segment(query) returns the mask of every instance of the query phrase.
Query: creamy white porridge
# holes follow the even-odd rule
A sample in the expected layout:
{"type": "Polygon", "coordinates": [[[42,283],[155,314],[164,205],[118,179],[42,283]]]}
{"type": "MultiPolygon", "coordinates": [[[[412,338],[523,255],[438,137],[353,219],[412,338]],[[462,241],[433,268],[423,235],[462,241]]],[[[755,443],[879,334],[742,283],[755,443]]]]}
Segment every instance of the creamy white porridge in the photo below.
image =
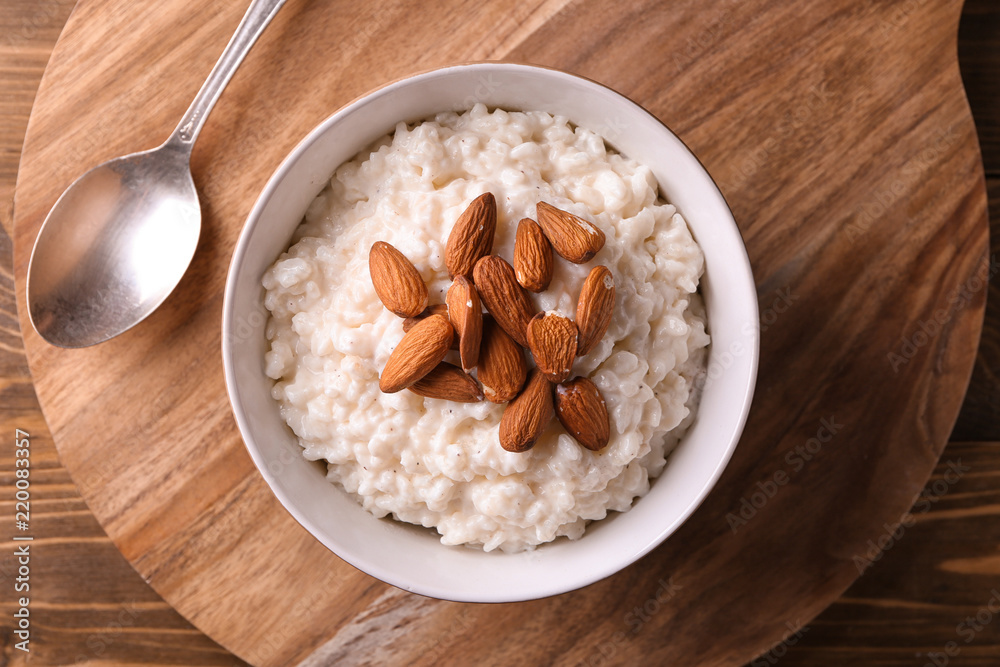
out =
{"type": "Polygon", "coordinates": [[[402,125],[354,160],[341,166],[309,209],[289,248],[262,278],[269,312],[266,372],[275,382],[272,393],[309,460],[326,460],[329,479],[354,495],[370,513],[438,529],[443,543],[517,552],[560,537],[580,538],[588,522],[604,518],[608,511],[625,511],[647,491],[690,421],[698,398],[693,388],[704,369],[708,338],[698,286],[704,259],[679,212],[658,197],[656,183],[649,169],[607,149],[600,136],[543,112],[490,112],[482,104],[463,114],[447,113],[415,126],[402,125]],[[598,453],[582,448],[554,419],[528,453],[512,453],[500,448],[497,429],[505,406],[487,402],[459,403],[419,396],[407,390],[387,395],[379,390],[379,373],[403,334],[401,318],[384,309],[369,278],[368,253],[374,241],[389,242],[414,263],[429,288],[431,304],[444,302],[450,281],[443,253],[452,226],[471,200],[488,190],[497,198],[498,220],[493,253],[511,259],[518,220],[533,216],[540,199],[593,222],[606,234],[606,244],[592,260],[578,266],[557,258],[549,289],[532,297],[536,308],[573,316],[581,284],[593,266],[606,265],[614,276],[617,298],[608,333],[586,356],[575,359],[574,375],[591,377],[605,398],[610,418],[610,443],[598,453]]]}

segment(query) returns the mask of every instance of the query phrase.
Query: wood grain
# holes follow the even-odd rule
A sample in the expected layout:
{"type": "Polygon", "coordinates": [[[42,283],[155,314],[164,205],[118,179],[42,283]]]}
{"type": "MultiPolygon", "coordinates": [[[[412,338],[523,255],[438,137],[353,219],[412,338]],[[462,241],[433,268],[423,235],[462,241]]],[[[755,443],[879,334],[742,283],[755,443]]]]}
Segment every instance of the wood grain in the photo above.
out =
{"type": "Polygon", "coordinates": [[[884,553],[835,604],[817,618],[781,664],[802,665],[923,665],[931,660],[929,654],[948,657],[948,664],[979,667],[996,666],[1000,648],[1000,623],[986,615],[999,602],[991,602],[1000,590],[997,577],[1000,570],[997,547],[1000,542],[1000,442],[953,443],[946,449],[921,498],[910,511],[914,523],[892,539],[884,553]],[[947,656],[948,642],[955,642],[958,653],[947,656]],[[967,468],[960,477],[953,471],[967,468]]]}
{"type": "MultiPolygon", "coordinates": [[[[983,161],[988,179],[1000,178],[1000,99],[1000,14],[995,3],[986,0],[970,0],[964,5],[959,35],[959,56],[964,80],[982,148],[983,161]]],[[[989,287],[983,332],[969,389],[951,438],[960,441],[977,440],[1000,441],[1000,281],[995,276],[989,287]]],[[[1000,190],[990,187],[991,257],[1000,260],[1000,190]]]]}
{"type": "MultiPolygon", "coordinates": [[[[388,597],[381,602],[390,607],[383,610],[387,613],[381,616],[375,615],[370,617],[363,621],[355,620],[348,628],[355,638],[367,636],[373,640],[378,637],[378,630],[388,630],[394,621],[400,618],[401,613],[403,618],[408,614],[415,614],[423,610],[422,602],[418,600],[419,605],[395,600],[396,594],[390,590],[388,597]]],[[[439,653],[446,649],[452,648],[452,642],[439,639],[438,641],[430,643],[431,648],[435,649],[434,653],[439,653]]],[[[458,620],[454,620],[454,629],[461,631],[464,627],[464,623],[458,620]]],[[[744,172],[753,170],[748,167],[744,172]]],[[[890,550],[889,557],[894,552],[890,550]]],[[[334,654],[329,650],[327,654],[334,654]]],[[[761,161],[757,159],[754,164],[761,161]]],[[[445,630],[450,629],[446,625],[445,630]]],[[[364,645],[363,641],[360,645],[364,645]]]]}

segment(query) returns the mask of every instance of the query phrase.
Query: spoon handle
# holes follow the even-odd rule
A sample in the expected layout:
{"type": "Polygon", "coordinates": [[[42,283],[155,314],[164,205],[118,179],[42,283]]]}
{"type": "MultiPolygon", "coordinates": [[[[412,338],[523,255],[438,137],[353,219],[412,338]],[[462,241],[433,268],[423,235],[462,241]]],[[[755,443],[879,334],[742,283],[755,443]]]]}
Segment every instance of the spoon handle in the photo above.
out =
{"type": "Polygon", "coordinates": [[[207,117],[234,73],[260,35],[286,0],[253,0],[236,31],[180,122],[165,144],[189,152],[202,128],[207,117]]]}

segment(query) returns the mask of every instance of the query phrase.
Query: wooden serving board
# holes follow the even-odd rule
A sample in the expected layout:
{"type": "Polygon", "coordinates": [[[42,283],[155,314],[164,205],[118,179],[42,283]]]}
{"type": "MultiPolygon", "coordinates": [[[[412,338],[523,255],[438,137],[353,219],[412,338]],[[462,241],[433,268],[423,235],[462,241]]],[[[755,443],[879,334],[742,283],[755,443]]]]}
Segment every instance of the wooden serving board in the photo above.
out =
{"type": "Polygon", "coordinates": [[[228,87],[195,148],[192,167],[203,201],[204,232],[190,272],[165,305],[137,329],[96,348],[68,351],[46,346],[31,329],[24,310],[24,281],[32,240],[57,195],[86,168],[115,155],[153,146],[167,137],[239,21],[247,1],[133,3],[128,0],[81,0],[60,38],[39,91],[27,133],[15,199],[15,268],[22,331],[38,395],[62,458],[97,518],[126,557],[160,594],[208,635],[253,664],[562,665],[736,665],[790,637],[846,588],[877,554],[871,545],[891,547],[894,529],[925,483],[953,425],[973,364],[983,313],[987,264],[986,197],[976,138],[954,56],[960,2],[702,0],[622,3],[554,0],[535,3],[357,3],[290,0],[228,87]],[[761,374],[746,433],[719,484],[690,520],[662,546],[633,566],[584,590],[532,603],[488,605],[441,602],[402,592],[347,566],[308,535],[275,501],[246,454],[227,403],[219,349],[223,283],[234,243],[254,199],[279,161],[312,126],[357,95],[394,78],[447,63],[492,58],[538,63],[590,76],[632,97],[666,122],[700,156],[730,202],[746,240],[758,285],[762,325],[761,374]]]}

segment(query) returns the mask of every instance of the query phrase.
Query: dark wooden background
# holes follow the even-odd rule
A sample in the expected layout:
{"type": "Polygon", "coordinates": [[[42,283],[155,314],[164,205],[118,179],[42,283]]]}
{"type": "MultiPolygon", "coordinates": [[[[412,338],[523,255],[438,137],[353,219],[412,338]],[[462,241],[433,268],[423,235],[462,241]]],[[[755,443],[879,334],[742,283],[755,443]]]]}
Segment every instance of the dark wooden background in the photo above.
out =
{"type": "MultiPolygon", "coordinates": [[[[12,542],[5,541],[0,557],[0,666],[90,663],[109,665],[230,665],[243,664],[190,625],[152,591],[113,546],[86,507],[59,461],[35,399],[21,345],[14,309],[10,239],[12,197],[20,148],[33,96],[50,51],[74,4],[73,0],[0,0],[0,297],[0,508],[0,536],[13,535],[13,429],[29,430],[32,437],[32,649],[30,661],[12,645],[13,580],[16,569],[12,542]]],[[[970,388],[949,444],[922,500],[913,509],[914,520],[841,598],[802,632],[755,661],[752,665],[1000,665],[1000,612],[1000,581],[1000,278],[994,276],[989,292],[985,328],[970,388]],[[969,468],[955,484],[944,483],[951,464],[969,468]]],[[[981,144],[990,198],[991,220],[1000,220],[1000,4],[993,0],[967,1],[959,33],[959,58],[981,144]]],[[[1000,260],[999,224],[990,224],[994,261],[1000,260]]]]}

